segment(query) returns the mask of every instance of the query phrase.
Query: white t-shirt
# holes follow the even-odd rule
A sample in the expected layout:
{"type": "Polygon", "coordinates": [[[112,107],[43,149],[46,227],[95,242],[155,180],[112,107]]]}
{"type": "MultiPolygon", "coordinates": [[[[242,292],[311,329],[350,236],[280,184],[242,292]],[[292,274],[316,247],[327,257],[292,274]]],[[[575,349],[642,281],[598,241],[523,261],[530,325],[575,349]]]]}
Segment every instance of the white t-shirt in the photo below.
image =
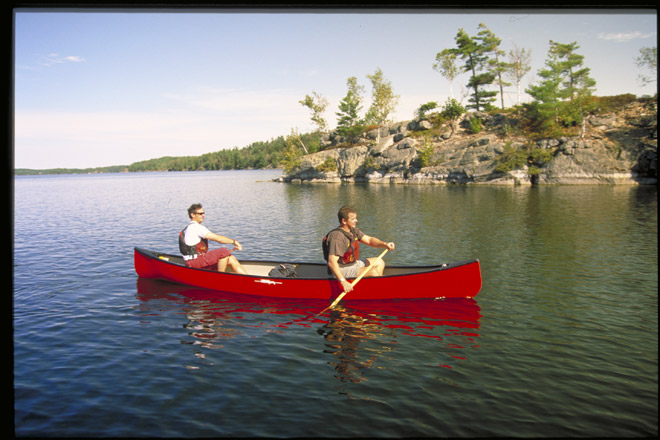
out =
{"type": "Polygon", "coordinates": [[[195,221],[191,221],[191,222],[185,231],[184,238],[185,244],[189,246],[194,246],[198,244],[210,231],[204,226],[200,224],[195,221]]]}

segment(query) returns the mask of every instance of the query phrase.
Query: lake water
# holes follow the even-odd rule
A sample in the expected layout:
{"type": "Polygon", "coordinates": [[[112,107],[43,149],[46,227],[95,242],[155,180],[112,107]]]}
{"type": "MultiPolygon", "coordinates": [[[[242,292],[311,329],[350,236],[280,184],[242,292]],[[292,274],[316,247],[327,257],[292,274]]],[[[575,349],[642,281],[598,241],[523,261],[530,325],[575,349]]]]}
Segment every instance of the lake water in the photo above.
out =
{"type": "MultiPolygon", "coordinates": [[[[286,184],[270,182],[279,170],[16,177],[14,183],[13,342],[14,353],[14,428],[16,436],[153,437],[262,436],[294,437],[647,436],[658,435],[658,331],[657,190],[655,186],[569,186],[533,187],[413,186],[354,184],[286,184]],[[425,264],[480,259],[484,286],[474,300],[350,302],[350,294],[331,315],[314,316],[329,304],[317,301],[288,301],[217,293],[138,279],[133,268],[134,246],[177,254],[177,234],[187,223],[187,206],[201,201],[207,214],[205,224],[213,231],[240,240],[244,247],[238,258],[307,261],[321,261],[320,237],[336,225],[336,211],[346,203],[357,208],[360,227],[368,234],[396,243],[397,249],[386,256],[388,264],[425,264]]],[[[364,247],[362,254],[375,257],[380,252],[364,247]]]]}

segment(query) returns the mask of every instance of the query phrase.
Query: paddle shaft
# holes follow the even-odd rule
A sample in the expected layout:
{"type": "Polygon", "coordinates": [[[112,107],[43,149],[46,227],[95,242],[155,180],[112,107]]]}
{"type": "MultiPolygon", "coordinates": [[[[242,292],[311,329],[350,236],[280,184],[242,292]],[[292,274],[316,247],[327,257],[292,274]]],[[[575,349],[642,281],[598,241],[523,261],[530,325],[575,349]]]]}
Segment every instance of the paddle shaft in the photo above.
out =
{"type": "MultiPolygon", "coordinates": [[[[320,315],[322,314],[329,309],[334,308],[337,304],[348,292],[344,291],[343,293],[339,295],[331,305],[318,314],[320,315]]],[[[352,281],[351,286],[354,287],[371,269],[367,268],[367,270],[363,271],[359,276],[352,281]]],[[[383,257],[388,251],[386,248],[378,257],[374,262],[373,265],[376,265],[383,257]]]]}

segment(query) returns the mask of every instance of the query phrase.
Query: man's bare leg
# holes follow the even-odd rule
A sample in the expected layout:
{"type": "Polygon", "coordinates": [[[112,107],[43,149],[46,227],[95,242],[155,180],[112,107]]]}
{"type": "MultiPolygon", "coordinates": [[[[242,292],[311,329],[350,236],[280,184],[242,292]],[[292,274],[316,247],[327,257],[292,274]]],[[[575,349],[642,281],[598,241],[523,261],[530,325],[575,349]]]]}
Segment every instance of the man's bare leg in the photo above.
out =
{"type": "Polygon", "coordinates": [[[358,276],[364,272],[369,271],[363,277],[373,277],[382,276],[385,268],[385,263],[382,259],[375,264],[374,263],[378,258],[367,258],[369,265],[359,270],[358,276]]]}
{"type": "Polygon", "coordinates": [[[233,255],[220,259],[217,264],[218,270],[220,272],[226,272],[227,266],[231,267],[234,272],[242,274],[247,274],[247,272],[233,255]]]}

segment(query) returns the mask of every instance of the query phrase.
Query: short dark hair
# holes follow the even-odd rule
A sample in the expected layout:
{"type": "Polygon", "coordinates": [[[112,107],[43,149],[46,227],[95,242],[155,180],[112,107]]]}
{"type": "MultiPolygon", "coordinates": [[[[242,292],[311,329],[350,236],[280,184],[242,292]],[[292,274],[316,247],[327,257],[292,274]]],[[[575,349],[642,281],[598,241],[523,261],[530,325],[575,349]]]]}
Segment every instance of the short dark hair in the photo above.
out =
{"type": "Polygon", "coordinates": [[[190,218],[192,219],[193,212],[194,214],[197,210],[202,208],[202,205],[199,203],[194,203],[196,204],[192,204],[188,209],[188,213],[189,217],[190,218]]]}
{"type": "Polygon", "coordinates": [[[343,206],[338,212],[338,219],[340,224],[341,224],[343,218],[344,219],[348,221],[348,215],[352,213],[357,213],[354,209],[349,206],[343,206]]]}

